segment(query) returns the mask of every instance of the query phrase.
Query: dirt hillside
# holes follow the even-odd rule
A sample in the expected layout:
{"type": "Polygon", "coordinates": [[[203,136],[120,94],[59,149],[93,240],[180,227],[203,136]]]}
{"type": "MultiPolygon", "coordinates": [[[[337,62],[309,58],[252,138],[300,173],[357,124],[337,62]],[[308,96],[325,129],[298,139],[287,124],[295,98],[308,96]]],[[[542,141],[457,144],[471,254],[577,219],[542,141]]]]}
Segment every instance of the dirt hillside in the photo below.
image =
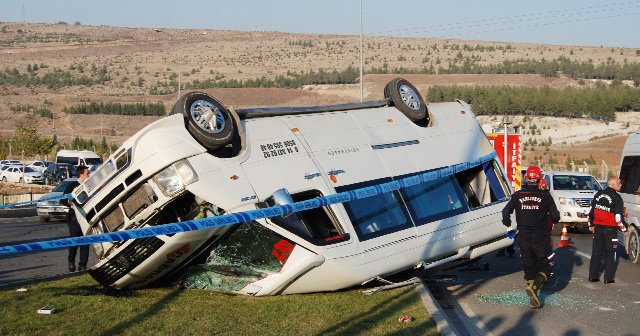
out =
{"type": "MultiPolygon", "coordinates": [[[[342,71],[351,66],[357,69],[359,62],[359,36],[296,34],[273,32],[255,32],[130,28],[60,24],[30,24],[0,23],[0,73],[17,72],[22,76],[42,76],[68,73],[71,78],[86,78],[91,84],[51,88],[44,85],[0,85],[0,136],[9,140],[18,124],[35,125],[43,136],[57,135],[60,141],[69,141],[76,136],[93,139],[98,143],[104,136],[109,143],[119,144],[132,134],[159,117],[142,117],[103,115],[68,115],[62,109],[89,102],[135,103],[140,102],[162,103],[168,111],[177,99],[177,82],[185,87],[194,81],[268,79],[309,71],[342,71]],[[19,106],[44,107],[51,111],[53,119],[16,111],[19,106]]],[[[640,57],[635,49],[548,45],[413,38],[367,36],[364,43],[365,68],[413,69],[446,67],[470,59],[482,65],[499,64],[506,60],[528,59],[549,60],[564,57],[577,61],[610,62],[640,62],[640,57]]],[[[359,100],[359,86],[349,85],[309,85],[301,89],[254,88],[242,89],[217,89],[203,90],[219,98],[227,105],[239,107],[329,104],[352,102],[359,100]]],[[[580,82],[564,77],[544,77],[537,75],[402,75],[417,86],[424,96],[431,85],[496,85],[565,87],[570,86],[593,86],[593,81],[580,82]]],[[[602,127],[602,123],[591,121],[594,131],[588,131],[589,137],[579,136],[554,140],[552,148],[528,148],[525,157],[534,159],[553,151],[572,152],[597,137],[605,144],[615,135],[622,136],[635,127],[637,118],[631,118],[628,126],[602,127]]],[[[365,100],[382,98],[384,84],[397,75],[365,75],[365,100]]],[[[550,126],[538,138],[554,137],[565,132],[563,128],[550,126]]],[[[612,143],[606,153],[619,152],[621,146],[612,143]]],[[[583,152],[598,156],[595,161],[602,160],[597,152],[587,149],[583,152]]],[[[581,123],[578,119],[560,122],[581,123]]],[[[550,121],[532,121],[541,125],[550,121]]]]}

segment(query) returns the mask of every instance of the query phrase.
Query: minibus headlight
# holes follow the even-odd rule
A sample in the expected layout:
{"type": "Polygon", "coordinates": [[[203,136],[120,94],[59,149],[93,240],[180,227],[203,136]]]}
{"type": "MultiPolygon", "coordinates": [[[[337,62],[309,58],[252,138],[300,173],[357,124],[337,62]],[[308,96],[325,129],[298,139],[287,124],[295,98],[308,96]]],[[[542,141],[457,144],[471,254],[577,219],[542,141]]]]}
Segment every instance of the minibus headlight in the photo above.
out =
{"type": "Polygon", "coordinates": [[[171,165],[156,175],[153,179],[165,196],[171,196],[183,190],[185,186],[198,180],[198,177],[192,167],[187,160],[181,160],[171,165]]]}
{"type": "MultiPolygon", "coordinates": [[[[103,243],[95,243],[97,244],[92,244],[92,246],[98,258],[102,258],[102,257],[104,254],[104,248],[102,244],[103,243]]],[[[104,232],[97,227],[93,227],[91,230],[91,234],[100,234],[104,232]]]]}

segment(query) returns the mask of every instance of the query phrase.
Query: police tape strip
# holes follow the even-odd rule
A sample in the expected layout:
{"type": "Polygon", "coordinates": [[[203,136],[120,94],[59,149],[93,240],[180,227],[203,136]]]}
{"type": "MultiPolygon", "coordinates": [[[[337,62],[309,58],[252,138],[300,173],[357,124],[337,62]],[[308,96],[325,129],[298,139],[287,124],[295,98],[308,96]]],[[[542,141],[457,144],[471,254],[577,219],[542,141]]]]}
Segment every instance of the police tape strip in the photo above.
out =
{"type": "Polygon", "coordinates": [[[386,193],[410,186],[435,180],[478,166],[495,158],[496,154],[494,152],[474,160],[394,181],[335,194],[289,204],[211,217],[136,229],[78,237],[0,247],[0,255],[55,249],[106,242],[119,241],[185,232],[242,223],[258,219],[268,218],[335,204],[342,203],[386,193]]]}
{"type": "Polygon", "coordinates": [[[8,204],[0,206],[0,209],[2,209],[14,207],[31,204],[48,201],[67,199],[71,199],[72,198],[72,194],[68,193],[70,194],[64,194],[60,196],[53,196],[30,201],[16,203],[8,204]]]}

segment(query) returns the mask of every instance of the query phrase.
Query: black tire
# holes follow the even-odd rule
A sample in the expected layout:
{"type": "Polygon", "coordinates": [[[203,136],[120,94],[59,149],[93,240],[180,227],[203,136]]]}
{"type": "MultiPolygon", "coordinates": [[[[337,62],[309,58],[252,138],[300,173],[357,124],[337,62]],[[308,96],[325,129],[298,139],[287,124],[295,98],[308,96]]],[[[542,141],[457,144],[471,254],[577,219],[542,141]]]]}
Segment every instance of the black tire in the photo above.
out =
{"type": "Polygon", "coordinates": [[[413,85],[403,78],[396,78],[392,80],[385,86],[384,93],[385,98],[390,98],[396,108],[402,112],[407,118],[414,122],[418,122],[428,124],[429,119],[426,105],[419,92],[413,85]]]}
{"type": "Polygon", "coordinates": [[[176,103],[171,112],[175,114],[179,113],[183,115],[186,127],[192,136],[203,146],[209,151],[214,151],[225,146],[231,142],[236,132],[236,126],[234,120],[229,111],[222,103],[212,96],[201,92],[189,92],[181,97],[176,103]],[[216,127],[212,129],[212,124],[205,121],[211,112],[215,112],[216,123],[216,127]]]}
{"type": "Polygon", "coordinates": [[[551,235],[554,236],[561,236],[563,228],[563,224],[561,223],[554,223],[553,227],[551,231],[551,235]]]}
{"type": "Polygon", "coordinates": [[[625,245],[627,252],[629,260],[630,261],[635,264],[640,264],[640,237],[638,231],[634,226],[630,226],[629,229],[630,232],[625,245]]]}
{"type": "Polygon", "coordinates": [[[50,220],[50,218],[46,217],[39,217],[39,220],[43,222],[49,222],[50,220]]]}

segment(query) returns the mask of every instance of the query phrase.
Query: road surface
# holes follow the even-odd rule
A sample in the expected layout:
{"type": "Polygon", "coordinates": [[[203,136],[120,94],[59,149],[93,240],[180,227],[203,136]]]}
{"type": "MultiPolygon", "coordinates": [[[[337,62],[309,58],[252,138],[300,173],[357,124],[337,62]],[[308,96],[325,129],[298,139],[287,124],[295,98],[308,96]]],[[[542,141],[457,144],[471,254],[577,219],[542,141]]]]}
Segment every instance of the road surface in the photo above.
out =
{"type": "MultiPolygon", "coordinates": [[[[593,284],[587,280],[591,249],[591,235],[586,231],[568,234],[575,247],[556,248],[554,276],[541,292],[541,300],[544,306],[540,309],[531,309],[528,304],[529,300],[524,290],[526,286],[517,249],[515,258],[486,256],[477,264],[446,271],[432,278],[429,287],[445,310],[464,335],[564,335],[570,336],[587,335],[640,335],[640,327],[636,319],[640,314],[640,265],[630,263],[626,258],[623,247],[619,245],[618,254],[623,256],[619,261],[615,284],[605,284],[601,281],[593,284]],[[484,270],[484,263],[488,263],[489,271],[484,270]]],[[[560,240],[554,237],[554,244],[560,240]]]]}
{"type": "MultiPolygon", "coordinates": [[[[62,275],[68,273],[67,249],[62,249],[31,253],[24,253],[0,256],[0,286],[12,283],[28,281],[34,279],[62,275]]],[[[37,216],[18,218],[0,218],[0,246],[12,245],[45,240],[64,238],[69,236],[68,226],[66,222],[56,221],[40,222],[37,216]]],[[[95,255],[90,251],[88,267],[95,263],[95,255]]]]}

